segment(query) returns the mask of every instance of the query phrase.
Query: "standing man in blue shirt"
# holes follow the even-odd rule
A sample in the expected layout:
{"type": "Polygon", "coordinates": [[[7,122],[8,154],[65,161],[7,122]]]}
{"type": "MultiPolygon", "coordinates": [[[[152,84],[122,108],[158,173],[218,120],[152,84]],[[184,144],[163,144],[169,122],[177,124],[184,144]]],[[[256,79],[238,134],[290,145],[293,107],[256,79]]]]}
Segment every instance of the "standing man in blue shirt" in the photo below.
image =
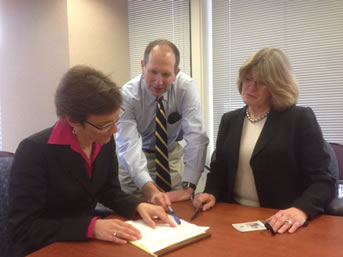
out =
{"type": "Polygon", "coordinates": [[[156,40],[149,43],[145,50],[144,58],[141,62],[142,74],[131,80],[122,87],[123,105],[124,113],[118,125],[119,129],[116,139],[121,166],[119,173],[119,179],[124,192],[143,196],[147,201],[167,207],[171,202],[189,199],[194,192],[204,167],[209,139],[208,138],[202,120],[201,103],[194,84],[194,79],[179,70],[180,55],[176,46],[168,40],[156,40]],[[156,184],[155,145],[156,140],[155,133],[155,121],[157,100],[161,97],[167,119],[167,127],[169,170],[171,178],[171,191],[167,192],[160,191],[156,184]],[[186,143],[184,148],[179,142],[184,139],[186,143]]]}

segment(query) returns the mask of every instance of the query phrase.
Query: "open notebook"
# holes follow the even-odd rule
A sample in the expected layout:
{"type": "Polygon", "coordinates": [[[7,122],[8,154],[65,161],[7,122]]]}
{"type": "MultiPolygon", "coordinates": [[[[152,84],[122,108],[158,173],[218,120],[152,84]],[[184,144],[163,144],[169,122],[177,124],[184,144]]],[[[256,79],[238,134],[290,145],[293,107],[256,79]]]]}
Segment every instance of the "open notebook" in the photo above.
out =
{"type": "MultiPolygon", "coordinates": [[[[141,231],[142,239],[135,241],[130,242],[153,256],[160,256],[166,253],[199,240],[207,237],[211,235],[206,232],[210,227],[203,227],[192,224],[185,221],[181,219],[181,224],[175,228],[171,227],[167,224],[158,224],[154,230],[146,224],[143,220],[133,221],[131,220],[126,222],[130,224],[136,228],[141,231]]],[[[169,215],[169,219],[173,220],[173,216],[169,215]]]]}

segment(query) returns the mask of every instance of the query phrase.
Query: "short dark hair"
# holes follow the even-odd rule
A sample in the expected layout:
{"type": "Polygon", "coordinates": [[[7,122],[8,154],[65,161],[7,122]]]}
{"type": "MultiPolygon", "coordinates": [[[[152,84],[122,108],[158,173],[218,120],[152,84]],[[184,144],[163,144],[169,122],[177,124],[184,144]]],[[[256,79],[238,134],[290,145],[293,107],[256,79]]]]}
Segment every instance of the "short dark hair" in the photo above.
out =
{"type": "Polygon", "coordinates": [[[176,73],[177,71],[179,66],[180,60],[180,54],[178,49],[175,44],[174,45],[171,41],[163,39],[157,39],[159,40],[155,40],[149,43],[146,48],[144,54],[144,65],[146,65],[148,63],[149,59],[149,55],[151,51],[155,46],[160,45],[166,45],[170,47],[174,53],[175,57],[175,64],[174,69],[176,73]]]}
{"type": "Polygon", "coordinates": [[[73,67],[67,71],[61,80],[57,88],[55,96],[56,113],[60,117],[64,117],[68,115],[74,122],[84,123],[90,114],[100,115],[103,114],[109,114],[120,108],[122,101],[120,90],[112,80],[101,72],[93,68],[83,65],[79,65],[73,67]]]}

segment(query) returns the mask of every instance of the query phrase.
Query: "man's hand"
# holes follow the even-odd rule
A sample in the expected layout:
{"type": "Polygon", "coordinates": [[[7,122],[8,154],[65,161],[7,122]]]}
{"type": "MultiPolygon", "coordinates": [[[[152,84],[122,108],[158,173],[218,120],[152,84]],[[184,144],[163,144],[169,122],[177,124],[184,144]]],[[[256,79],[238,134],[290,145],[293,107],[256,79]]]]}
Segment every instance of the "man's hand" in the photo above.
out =
{"type": "Polygon", "coordinates": [[[163,210],[167,210],[167,207],[171,205],[171,202],[167,194],[166,193],[158,192],[154,192],[151,197],[149,201],[150,202],[153,204],[162,206],[165,209],[163,210]]]}
{"type": "Polygon", "coordinates": [[[186,189],[181,189],[173,191],[168,192],[166,193],[168,196],[171,202],[175,202],[180,201],[191,199],[192,196],[194,191],[192,188],[184,188],[186,189]]]}
{"type": "Polygon", "coordinates": [[[162,206],[165,210],[167,210],[167,206],[171,205],[171,202],[167,194],[165,193],[160,192],[155,185],[151,182],[147,182],[143,187],[142,190],[146,200],[151,203],[162,206]]]}
{"type": "Polygon", "coordinates": [[[150,227],[154,228],[156,227],[156,223],[166,223],[173,227],[176,227],[175,223],[170,220],[162,207],[146,203],[140,203],[137,207],[137,211],[143,219],[150,227]]]}

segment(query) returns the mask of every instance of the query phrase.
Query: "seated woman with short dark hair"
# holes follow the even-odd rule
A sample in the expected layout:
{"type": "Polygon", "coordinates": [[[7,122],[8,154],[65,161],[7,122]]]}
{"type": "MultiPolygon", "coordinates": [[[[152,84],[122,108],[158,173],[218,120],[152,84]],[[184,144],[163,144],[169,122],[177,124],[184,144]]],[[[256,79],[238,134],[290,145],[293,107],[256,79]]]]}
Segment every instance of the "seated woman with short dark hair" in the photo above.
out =
{"type": "Polygon", "coordinates": [[[66,73],[58,86],[55,97],[56,111],[59,119],[53,127],[46,129],[23,140],[16,151],[13,163],[10,181],[10,206],[9,220],[12,227],[15,252],[15,256],[23,256],[56,241],[84,240],[91,238],[122,244],[130,240],[135,240],[141,237],[140,232],[132,226],[118,219],[102,219],[94,216],[95,205],[99,202],[125,217],[132,218],[135,213],[139,214],[149,226],[155,227],[152,217],[156,216],[172,226],[176,225],[168,219],[163,207],[151,205],[121,191],[118,179],[118,165],[113,134],[117,132],[117,123],[120,118],[120,109],[122,100],[119,88],[106,76],[97,70],[84,66],[76,66],[66,73]]]}

